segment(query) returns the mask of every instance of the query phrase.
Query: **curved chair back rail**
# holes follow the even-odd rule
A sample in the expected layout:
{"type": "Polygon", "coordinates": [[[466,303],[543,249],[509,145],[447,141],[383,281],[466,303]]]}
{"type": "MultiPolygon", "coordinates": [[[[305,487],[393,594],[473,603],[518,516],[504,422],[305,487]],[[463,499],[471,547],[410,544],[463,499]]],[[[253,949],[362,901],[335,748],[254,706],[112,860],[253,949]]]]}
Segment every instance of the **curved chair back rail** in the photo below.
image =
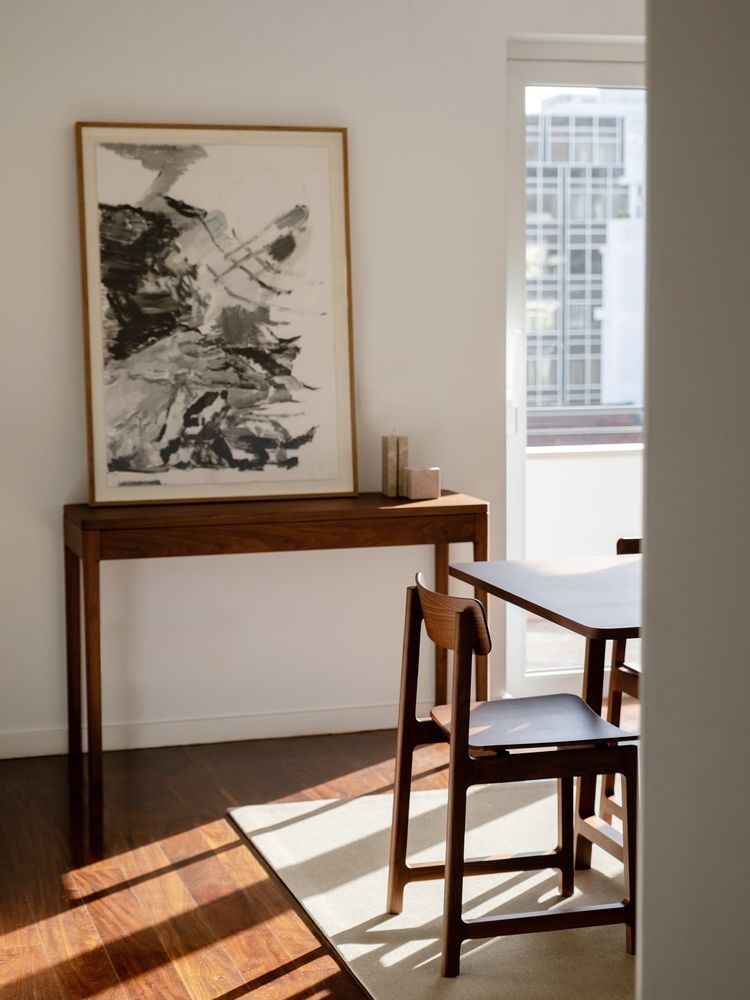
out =
{"type": "Polygon", "coordinates": [[[473,622],[475,637],[473,652],[477,655],[487,655],[491,649],[491,641],[484,608],[480,602],[473,598],[463,598],[430,591],[425,585],[422,573],[417,573],[416,584],[423,619],[428,637],[437,645],[445,649],[455,651],[457,643],[457,616],[465,612],[470,612],[473,622]]]}
{"type": "Polygon", "coordinates": [[[642,539],[633,537],[624,537],[618,539],[616,545],[616,552],[618,555],[629,554],[642,554],[642,539]]]}

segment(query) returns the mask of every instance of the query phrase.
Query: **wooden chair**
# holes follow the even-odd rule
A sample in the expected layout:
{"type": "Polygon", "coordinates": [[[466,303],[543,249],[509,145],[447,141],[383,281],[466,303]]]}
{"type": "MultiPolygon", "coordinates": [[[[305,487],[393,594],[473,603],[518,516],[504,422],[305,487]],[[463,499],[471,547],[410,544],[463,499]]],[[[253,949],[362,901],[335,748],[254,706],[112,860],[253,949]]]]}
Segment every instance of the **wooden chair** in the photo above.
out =
{"type": "Polygon", "coordinates": [[[626,924],[626,948],[632,954],[635,948],[635,874],[637,787],[637,748],[619,743],[634,738],[599,717],[578,696],[560,695],[470,703],[473,655],[487,655],[491,644],[483,607],[478,601],[430,592],[417,575],[417,585],[407,591],[387,907],[390,913],[401,913],[405,885],[410,881],[445,878],[442,975],[450,978],[459,974],[461,944],[465,939],[616,923],[626,924]],[[566,897],[574,892],[574,823],[573,778],[582,775],[599,775],[611,772],[624,775],[627,812],[623,840],[625,899],[620,903],[581,907],[563,912],[527,913],[465,920],[462,915],[462,882],[465,875],[558,868],[561,892],[566,897]],[[464,853],[467,790],[471,785],[554,778],[558,781],[558,846],[551,852],[465,860],[464,853]],[[446,863],[407,864],[406,856],[413,754],[417,746],[441,741],[450,743],[446,863]],[[422,621],[432,642],[454,652],[452,704],[434,707],[428,720],[416,718],[417,681],[422,621]]]}
{"type": "MultiPolygon", "coordinates": [[[[625,664],[626,639],[614,640],[606,717],[608,722],[619,726],[621,717],[622,703],[622,695],[626,694],[639,701],[641,670],[640,666],[625,664]]],[[[613,816],[623,817],[623,806],[615,797],[615,774],[607,774],[602,779],[600,798],[599,814],[605,822],[611,823],[613,816]]],[[[639,538],[621,538],[617,540],[616,550],[617,554],[641,554],[643,541],[639,538]]]]}

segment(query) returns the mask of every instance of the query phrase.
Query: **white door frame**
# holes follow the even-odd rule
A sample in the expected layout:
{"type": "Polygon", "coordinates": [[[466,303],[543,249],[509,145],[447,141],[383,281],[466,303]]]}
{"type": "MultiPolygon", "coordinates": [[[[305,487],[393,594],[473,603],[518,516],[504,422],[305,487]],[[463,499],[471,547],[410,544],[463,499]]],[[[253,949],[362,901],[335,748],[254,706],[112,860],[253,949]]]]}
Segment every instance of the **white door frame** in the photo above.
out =
{"type": "MultiPolygon", "coordinates": [[[[525,90],[526,86],[630,87],[645,88],[645,46],[642,39],[607,41],[553,41],[521,39],[509,41],[507,71],[507,251],[506,292],[507,312],[506,335],[506,559],[523,559],[525,554],[526,462],[526,343],[525,320],[525,90]]],[[[506,690],[516,696],[569,692],[580,694],[582,668],[526,673],[525,612],[506,605],[506,690]]]]}

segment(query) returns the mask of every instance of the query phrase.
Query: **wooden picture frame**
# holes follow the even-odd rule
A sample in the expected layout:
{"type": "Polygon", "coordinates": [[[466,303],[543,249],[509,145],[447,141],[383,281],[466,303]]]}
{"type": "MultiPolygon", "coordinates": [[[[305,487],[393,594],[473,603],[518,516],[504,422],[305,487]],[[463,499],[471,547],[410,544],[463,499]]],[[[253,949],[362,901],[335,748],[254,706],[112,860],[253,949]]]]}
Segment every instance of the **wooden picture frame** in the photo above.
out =
{"type": "Polygon", "coordinates": [[[76,124],[86,359],[90,498],[92,504],[348,495],[357,493],[353,376],[346,130],[341,128],[83,123],[76,124]]]}

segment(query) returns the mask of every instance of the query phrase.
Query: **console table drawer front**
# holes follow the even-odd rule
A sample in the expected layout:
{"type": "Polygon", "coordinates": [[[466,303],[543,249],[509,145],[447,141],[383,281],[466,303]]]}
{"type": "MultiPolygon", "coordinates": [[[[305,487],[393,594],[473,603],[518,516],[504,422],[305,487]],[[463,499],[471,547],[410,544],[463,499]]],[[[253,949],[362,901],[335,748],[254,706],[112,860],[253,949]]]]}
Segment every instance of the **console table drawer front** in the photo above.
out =
{"type": "Polygon", "coordinates": [[[473,541],[476,534],[476,518],[471,515],[446,517],[431,515],[426,517],[412,516],[332,522],[323,521],[250,525],[238,525],[102,531],[101,536],[101,556],[102,560],[261,552],[308,550],[473,541]]]}

